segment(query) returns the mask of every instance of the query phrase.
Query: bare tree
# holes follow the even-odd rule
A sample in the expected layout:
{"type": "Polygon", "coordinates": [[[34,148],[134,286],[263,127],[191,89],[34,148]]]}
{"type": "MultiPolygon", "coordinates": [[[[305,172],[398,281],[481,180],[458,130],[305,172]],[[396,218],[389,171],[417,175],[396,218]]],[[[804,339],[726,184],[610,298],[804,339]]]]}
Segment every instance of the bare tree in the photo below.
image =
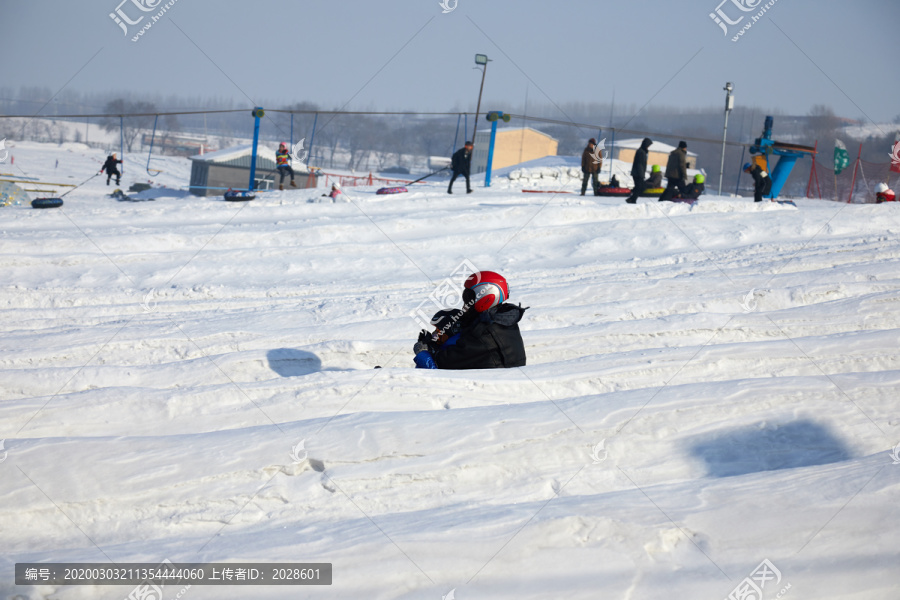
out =
{"type": "Polygon", "coordinates": [[[106,131],[111,132],[121,128],[123,140],[128,152],[131,152],[135,141],[142,131],[152,128],[155,114],[158,110],[154,104],[142,101],[133,102],[122,99],[116,99],[107,103],[104,111],[108,116],[101,121],[101,125],[106,131]],[[127,116],[137,114],[143,116],[127,116]]]}

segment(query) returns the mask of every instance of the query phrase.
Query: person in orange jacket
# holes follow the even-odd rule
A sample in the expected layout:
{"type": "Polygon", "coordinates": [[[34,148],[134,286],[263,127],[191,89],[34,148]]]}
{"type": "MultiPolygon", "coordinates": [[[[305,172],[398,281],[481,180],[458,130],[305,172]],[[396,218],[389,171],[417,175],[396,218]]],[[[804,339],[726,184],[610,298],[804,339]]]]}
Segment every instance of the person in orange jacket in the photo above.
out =
{"type": "Polygon", "coordinates": [[[279,191],[284,189],[283,183],[285,177],[288,173],[290,176],[290,184],[292,187],[296,187],[294,179],[294,172],[291,166],[291,156],[286,144],[283,141],[279,146],[278,150],[276,153],[276,168],[280,174],[279,191]]]}

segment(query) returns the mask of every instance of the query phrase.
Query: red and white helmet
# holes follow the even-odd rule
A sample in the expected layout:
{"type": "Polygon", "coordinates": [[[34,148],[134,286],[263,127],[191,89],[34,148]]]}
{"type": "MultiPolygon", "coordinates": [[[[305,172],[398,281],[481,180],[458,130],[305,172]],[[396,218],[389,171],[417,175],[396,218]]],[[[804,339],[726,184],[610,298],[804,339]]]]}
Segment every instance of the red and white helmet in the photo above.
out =
{"type": "Polygon", "coordinates": [[[463,299],[466,305],[473,305],[475,310],[480,313],[488,310],[509,299],[509,288],[507,282],[503,276],[493,271],[480,271],[469,276],[466,280],[464,286],[463,299]]]}

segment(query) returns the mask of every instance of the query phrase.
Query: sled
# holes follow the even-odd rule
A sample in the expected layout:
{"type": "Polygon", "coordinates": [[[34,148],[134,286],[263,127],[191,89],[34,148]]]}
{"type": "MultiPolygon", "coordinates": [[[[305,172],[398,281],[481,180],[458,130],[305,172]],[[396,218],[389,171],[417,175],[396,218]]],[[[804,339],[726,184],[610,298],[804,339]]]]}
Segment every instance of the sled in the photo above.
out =
{"type": "Polygon", "coordinates": [[[230,189],[224,193],[224,199],[231,202],[242,201],[248,201],[252,200],[256,197],[254,193],[250,191],[238,190],[232,190],[230,189]]]}
{"type": "Polygon", "coordinates": [[[36,209],[56,208],[63,206],[63,200],[60,198],[37,198],[31,202],[31,206],[36,209]]]}
{"type": "Polygon", "coordinates": [[[522,189],[521,191],[524,193],[542,193],[565,194],[570,194],[575,193],[570,191],[554,190],[540,190],[522,189]]]}
{"type": "Polygon", "coordinates": [[[598,192],[594,195],[604,197],[626,197],[631,195],[632,191],[630,188],[602,186],[598,190],[598,192]]]}
{"type": "Polygon", "coordinates": [[[407,188],[403,186],[398,186],[394,187],[385,187],[381,188],[376,191],[376,195],[384,195],[401,193],[408,192],[407,188]]]}

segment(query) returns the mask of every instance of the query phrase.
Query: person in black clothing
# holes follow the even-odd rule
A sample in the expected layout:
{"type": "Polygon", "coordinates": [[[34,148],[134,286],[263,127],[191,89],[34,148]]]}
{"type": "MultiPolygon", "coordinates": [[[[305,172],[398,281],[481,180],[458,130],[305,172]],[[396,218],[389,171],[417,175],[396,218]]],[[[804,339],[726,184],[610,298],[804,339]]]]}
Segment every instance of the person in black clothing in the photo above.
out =
{"type": "Polygon", "coordinates": [[[751,165],[751,163],[745,163],[743,170],[751,175],[754,180],[754,202],[761,202],[763,197],[771,193],[772,181],[767,172],[762,169],[759,165],[751,165]]]}
{"type": "Polygon", "coordinates": [[[465,176],[467,193],[472,193],[470,182],[470,162],[473,145],[470,141],[466,141],[463,148],[459,149],[452,155],[451,166],[453,173],[448,186],[448,194],[452,194],[452,187],[454,182],[459,175],[465,176]]]}
{"type": "Polygon", "coordinates": [[[120,181],[121,175],[117,168],[117,164],[123,163],[123,161],[116,158],[116,154],[112,153],[106,160],[99,173],[107,172],[107,185],[109,185],[111,177],[115,176],[117,185],[120,185],[120,181]]]}
{"type": "Polygon", "coordinates": [[[423,330],[414,348],[416,355],[426,349],[430,351],[438,369],[469,369],[508,368],[526,365],[526,353],[518,324],[527,308],[503,302],[508,298],[508,287],[505,279],[495,272],[481,271],[467,278],[463,294],[464,312],[459,320],[460,326],[455,344],[436,347],[432,341],[432,334],[423,330]]]}
{"type": "Polygon", "coordinates": [[[695,200],[699,198],[699,196],[703,194],[705,190],[705,176],[701,174],[696,174],[694,177],[693,182],[686,187],[685,191],[682,195],[682,199],[688,199],[695,200]]]}
{"type": "Polygon", "coordinates": [[[634,182],[634,186],[631,194],[625,202],[634,204],[646,188],[645,175],[647,164],[649,147],[652,143],[652,139],[644,137],[640,147],[636,152],[634,158],[631,172],[634,182]]]}
{"type": "Polygon", "coordinates": [[[687,145],[685,141],[680,141],[677,148],[670,153],[665,173],[667,180],[667,186],[658,200],[665,201],[669,200],[674,196],[676,187],[682,195],[686,192],[687,164],[687,145]]]}

